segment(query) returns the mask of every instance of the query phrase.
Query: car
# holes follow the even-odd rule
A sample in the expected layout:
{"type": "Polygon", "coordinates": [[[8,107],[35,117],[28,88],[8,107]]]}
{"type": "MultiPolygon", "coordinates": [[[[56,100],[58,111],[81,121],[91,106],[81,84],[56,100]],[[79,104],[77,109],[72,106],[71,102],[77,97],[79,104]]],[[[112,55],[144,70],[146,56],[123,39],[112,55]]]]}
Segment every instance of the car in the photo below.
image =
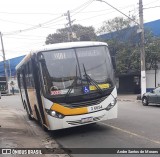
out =
{"type": "Polygon", "coordinates": [[[160,87],[158,87],[156,88],[150,92],[144,93],[146,94],[143,94],[142,99],[142,103],[145,107],[146,106],[150,103],[153,103],[153,106],[155,104],[156,105],[160,105],[160,87]]]}

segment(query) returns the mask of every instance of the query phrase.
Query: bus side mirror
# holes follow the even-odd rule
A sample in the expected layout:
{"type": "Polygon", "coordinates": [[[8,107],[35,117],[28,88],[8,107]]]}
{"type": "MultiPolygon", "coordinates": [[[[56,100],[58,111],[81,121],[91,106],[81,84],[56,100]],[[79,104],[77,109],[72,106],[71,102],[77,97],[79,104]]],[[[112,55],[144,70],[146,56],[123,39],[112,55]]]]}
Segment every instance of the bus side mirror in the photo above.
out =
{"type": "Polygon", "coordinates": [[[116,61],[115,56],[111,56],[112,64],[115,71],[116,69],[116,61]]]}

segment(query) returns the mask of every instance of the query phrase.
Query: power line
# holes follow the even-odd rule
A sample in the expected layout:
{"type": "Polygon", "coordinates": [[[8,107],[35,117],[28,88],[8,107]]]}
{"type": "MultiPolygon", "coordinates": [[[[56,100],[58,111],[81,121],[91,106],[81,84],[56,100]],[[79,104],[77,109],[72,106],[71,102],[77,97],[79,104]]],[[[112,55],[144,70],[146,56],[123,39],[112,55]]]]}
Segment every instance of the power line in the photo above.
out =
{"type": "MultiPolygon", "coordinates": [[[[91,19],[97,17],[105,15],[107,15],[106,12],[105,14],[101,14],[87,18],[78,20],[75,21],[83,21],[91,19]]],[[[115,12],[116,11],[111,11],[113,12],[109,12],[108,14],[115,12]]]]}
{"type": "Polygon", "coordinates": [[[154,3],[160,0],[154,0],[156,1],[152,1],[148,3],[143,5],[144,6],[146,6],[154,3]]]}
{"type": "Polygon", "coordinates": [[[103,0],[97,0],[95,1],[103,2],[110,6],[111,7],[116,10],[123,15],[135,23],[139,25],[139,23],[135,21],[135,20],[131,18],[127,15],[112,5],[107,2],[103,0]]]}
{"type": "Polygon", "coordinates": [[[92,1],[94,0],[90,0],[85,3],[72,10],[69,11],[74,12],[80,9],[85,6],[92,1]]]}
{"type": "Polygon", "coordinates": [[[33,35],[34,34],[29,35],[25,35],[17,34],[18,35],[14,35],[16,36],[29,37],[35,37],[40,38],[44,38],[46,36],[33,35]]]}
{"type": "Polygon", "coordinates": [[[160,7],[160,6],[152,6],[154,7],[143,8],[144,10],[149,9],[157,8],[160,7]]]}
{"type": "MultiPolygon", "coordinates": [[[[5,37],[6,38],[18,39],[22,40],[20,39],[33,40],[42,40],[42,38],[40,39],[36,38],[38,39],[31,38],[33,37],[28,38],[20,37],[7,37],[9,36],[5,37]]],[[[44,36],[44,38],[45,38],[45,37],[44,36]]]]}
{"type": "Polygon", "coordinates": [[[4,32],[3,35],[15,34],[27,31],[33,30],[44,26],[45,25],[46,25],[54,21],[63,17],[63,16],[63,15],[56,18],[50,20],[42,23],[29,28],[24,29],[20,30],[18,30],[10,32],[4,32]]]}
{"type": "Polygon", "coordinates": [[[9,23],[20,24],[32,26],[34,25],[24,23],[12,21],[1,19],[0,20],[0,21],[9,22],[9,23]]]}
{"type": "MultiPolygon", "coordinates": [[[[113,10],[113,8],[109,8],[111,9],[98,10],[94,10],[85,12],[77,12],[80,13],[84,14],[88,13],[92,13],[96,12],[94,13],[99,12],[107,12],[105,11],[113,10]]],[[[133,8],[133,5],[129,5],[127,6],[119,8],[122,9],[129,9],[127,8],[132,6],[133,8]]],[[[75,13],[76,13],[76,12],[75,11],[75,13]]]]}
{"type": "Polygon", "coordinates": [[[85,9],[92,4],[94,0],[91,0],[93,1],[89,1],[91,2],[89,3],[85,6],[79,10],[79,11],[72,15],[73,16],[74,16],[79,13],[83,10],[85,9]]]}
{"type": "Polygon", "coordinates": [[[18,13],[12,12],[0,12],[0,14],[4,14],[15,15],[59,15],[64,13],[31,13],[27,12],[29,13],[17,12],[18,13]]]}
{"type": "MultiPolygon", "coordinates": [[[[116,12],[116,11],[112,9],[113,11],[102,14],[97,15],[86,18],[77,20],[75,21],[83,21],[91,19],[97,17],[110,14],[116,12]]],[[[121,10],[128,9],[126,8],[121,8],[121,10]]]]}

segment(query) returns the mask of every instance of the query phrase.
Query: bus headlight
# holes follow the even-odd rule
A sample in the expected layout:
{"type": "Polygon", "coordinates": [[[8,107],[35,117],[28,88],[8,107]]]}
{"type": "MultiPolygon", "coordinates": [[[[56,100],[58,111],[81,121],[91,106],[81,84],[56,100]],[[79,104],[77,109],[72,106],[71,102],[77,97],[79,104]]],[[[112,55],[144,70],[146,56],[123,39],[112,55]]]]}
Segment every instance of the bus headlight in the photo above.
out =
{"type": "Polygon", "coordinates": [[[116,105],[117,101],[118,100],[114,98],[113,100],[106,108],[107,111],[114,107],[116,105]]]}
{"type": "Polygon", "coordinates": [[[50,111],[50,115],[54,117],[56,116],[56,112],[54,111],[50,111]]]}
{"type": "Polygon", "coordinates": [[[63,116],[62,114],[52,110],[46,109],[46,111],[50,116],[61,119],[64,118],[64,114],[63,116]]]}

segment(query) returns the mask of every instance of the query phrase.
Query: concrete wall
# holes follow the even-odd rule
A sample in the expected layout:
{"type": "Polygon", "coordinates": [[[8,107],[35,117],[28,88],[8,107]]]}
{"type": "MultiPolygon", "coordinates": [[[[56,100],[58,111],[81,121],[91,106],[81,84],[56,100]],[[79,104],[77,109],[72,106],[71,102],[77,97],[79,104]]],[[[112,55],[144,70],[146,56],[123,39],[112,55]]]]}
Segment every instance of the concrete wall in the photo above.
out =
{"type": "MultiPolygon", "coordinates": [[[[147,71],[146,72],[146,83],[147,91],[150,91],[155,88],[155,70],[149,70],[147,71]]],[[[157,70],[156,75],[156,87],[160,86],[160,70],[157,70]]]]}

